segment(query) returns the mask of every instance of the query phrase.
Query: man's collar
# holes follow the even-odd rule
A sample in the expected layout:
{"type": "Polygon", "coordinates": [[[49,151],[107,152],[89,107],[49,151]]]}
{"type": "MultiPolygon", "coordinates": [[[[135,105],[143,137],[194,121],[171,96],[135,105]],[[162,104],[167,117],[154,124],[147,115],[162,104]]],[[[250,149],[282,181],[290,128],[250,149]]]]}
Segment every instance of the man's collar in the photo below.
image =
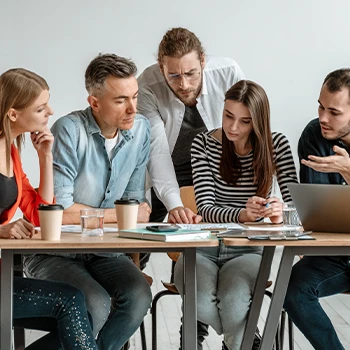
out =
{"type": "Polygon", "coordinates": [[[208,93],[206,78],[205,70],[204,68],[203,73],[202,89],[198,97],[199,99],[200,95],[207,95],[208,93]]]}
{"type": "Polygon", "coordinates": [[[120,130],[121,134],[127,142],[131,141],[133,138],[133,134],[131,130],[131,129],[129,130],[120,130]]]}
{"type": "Polygon", "coordinates": [[[91,107],[88,107],[87,110],[87,115],[88,117],[86,129],[89,136],[95,133],[99,133],[100,135],[101,131],[100,128],[97,123],[94,116],[93,115],[91,107]]]}

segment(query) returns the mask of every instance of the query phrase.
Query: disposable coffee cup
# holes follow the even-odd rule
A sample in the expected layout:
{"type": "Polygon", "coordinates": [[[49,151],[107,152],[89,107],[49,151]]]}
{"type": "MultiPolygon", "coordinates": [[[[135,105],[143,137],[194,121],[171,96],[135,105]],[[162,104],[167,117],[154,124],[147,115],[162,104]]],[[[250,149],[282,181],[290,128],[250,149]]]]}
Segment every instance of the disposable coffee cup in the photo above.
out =
{"type": "Polygon", "coordinates": [[[282,211],[283,217],[283,221],[284,225],[297,226],[301,225],[300,224],[300,221],[299,216],[296,209],[294,204],[292,203],[285,203],[284,202],[282,211]]]}
{"type": "Polygon", "coordinates": [[[63,211],[64,209],[62,205],[58,204],[40,204],[38,208],[39,217],[40,221],[41,239],[44,240],[56,241],[60,240],[62,223],[63,211]]]}
{"type": "Polygon", "coordinates": [[[137,220],[139,204],[139,201],[135,199],[119,199],[114,202],[116,209],[117,222],[118,226],[118,230],[132,229],[136,228],[137,224],[137,220]]]}

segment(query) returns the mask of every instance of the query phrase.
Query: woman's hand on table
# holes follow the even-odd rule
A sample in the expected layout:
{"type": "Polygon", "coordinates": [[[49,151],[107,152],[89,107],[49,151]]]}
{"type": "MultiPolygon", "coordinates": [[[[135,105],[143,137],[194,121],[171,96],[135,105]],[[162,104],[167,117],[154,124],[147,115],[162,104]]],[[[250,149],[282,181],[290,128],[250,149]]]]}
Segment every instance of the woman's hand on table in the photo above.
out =
{"type": "Polygon", "coordinates": [[[15,238],[17,239],[30,238],[34,235],[35,231],[35,229],[33,225],[25,220],[21,218],[13,222],[3,225],[0,226],[0,238],[15,238]]]}
{"type": "Polygon", "coordinates": [[[248,199],[246,203],[246,208],[242,209],[239,215],[239,222],[248,222],[255,221],[263,217],[266,203],[266,199],[261,197],[255,196],[253,196],[248,199]]]}
{"type": "Polygon", "coordinates": [[[282,220],[282,204],[279,198],[273,196],[267,199],[262,197],[254,196],[249,198],[246,204],[246,208],[242,209],[239,215],[239,222],[246,222],[255,221],[259,219],[265,218],[269,218],[272,223],[280,223],[282,220]]]}
{"type": "Polygon", "coordinates": [[[281,223],[283,220],[282,211],[283,207],[283,203],[281,202],[279,198],[273,196],[267,199],[265,204],[265,208],[263,213],[263,217],[265,218],[269,218],[271,222],[277,224],[277,223],[281,223]]]}

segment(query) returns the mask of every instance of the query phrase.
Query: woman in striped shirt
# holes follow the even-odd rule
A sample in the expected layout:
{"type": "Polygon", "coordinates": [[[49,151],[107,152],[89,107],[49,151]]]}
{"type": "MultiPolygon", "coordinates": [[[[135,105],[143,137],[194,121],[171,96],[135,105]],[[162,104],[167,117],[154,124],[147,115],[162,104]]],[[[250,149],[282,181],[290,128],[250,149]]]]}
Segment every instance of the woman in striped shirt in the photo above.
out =
{"type": "MultiPolygon", "coordinates": [[[[282,203],[279,198],[271,195],[273,179],[276,176],[284,202],[292,201],[286,184],[298,182],[292,154],[287,138],[282,133],[271,133],[269,104],[267,96],[263,88],[252,81],[240,80],[228,90],[225,96],[222,128],[199,134],[194,140],[191,148],[193,179],[198,211],[205,222],[237,222],[258,221],[268,217],[272,223],[282,223],[282,203]]],[[[226,247],[221,241],[217,248],[197,248],[197,272],[198,320],[213,327],[217,333],[224,335],[223,349],[240,349],[247,316],[261,259],[262,247],[226,247]]],[[[182,271],[183,261],[181,257],[175,267],[175,282],[182,295],[182,271]]]]}

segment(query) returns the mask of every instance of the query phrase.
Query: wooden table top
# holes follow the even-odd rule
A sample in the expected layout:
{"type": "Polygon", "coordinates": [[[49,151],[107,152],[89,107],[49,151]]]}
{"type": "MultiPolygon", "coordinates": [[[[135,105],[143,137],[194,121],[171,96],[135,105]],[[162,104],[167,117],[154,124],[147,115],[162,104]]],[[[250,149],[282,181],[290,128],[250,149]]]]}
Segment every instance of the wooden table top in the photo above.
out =
{"type": "MultiPolygon", "coordinates": [[[[317,239],[313,240],[267,240],[249,240],[246,238],[223,238],[224,244],[231,246],[312,246],[316,247],[329,246],[333,247],[338,246],[350,247],[350,233],[333,233],[317,232],[313,232],[309,235],[317,239]]],[[[261,232],[262,234],[265,232],[261,232]]]]}
{"type": "Polygon", "coordinates": [[[0,239],[0,249],[72,249],[105,249],[109,248],[113,249],[124,248],[131,248],[135,249],[142,248],[154,248],[158,249],[167,248],[190,248],[208,246],[218,246],[218,241],[215,237],[208,239],[204,239],[181,242],[166,242],[124,238],[119,238],[117,232],[105,232],[103,236],[99,237],[82,237],[81,233],[72,233],[62,232],[60,241],[47,241],[41,240],[40,233],[36,234],[30,239],[0,239]]]}

